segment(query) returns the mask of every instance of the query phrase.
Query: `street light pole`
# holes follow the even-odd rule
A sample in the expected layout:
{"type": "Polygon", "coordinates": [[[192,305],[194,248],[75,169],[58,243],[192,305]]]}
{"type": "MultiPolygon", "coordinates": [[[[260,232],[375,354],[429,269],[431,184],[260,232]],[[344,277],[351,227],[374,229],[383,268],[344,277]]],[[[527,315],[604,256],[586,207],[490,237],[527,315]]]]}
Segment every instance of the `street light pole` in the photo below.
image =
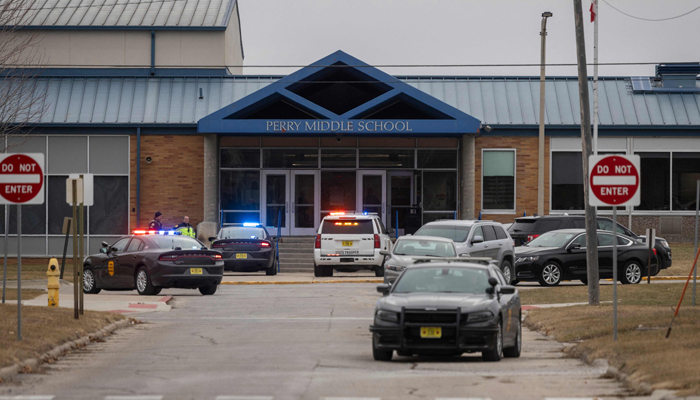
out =
{"type": "Polygon", "coordinates": [[[541,30],[541,54],[540,77],[540,98],[539,121],[539,133],[538,156],[538,196],[537,211],[538,215],[544,215],[544,180],[545,158],[545,59],[546,37],[546,23],[548,18],[554,15],[550,12],[544,12],[542,15],[541,30]]]}

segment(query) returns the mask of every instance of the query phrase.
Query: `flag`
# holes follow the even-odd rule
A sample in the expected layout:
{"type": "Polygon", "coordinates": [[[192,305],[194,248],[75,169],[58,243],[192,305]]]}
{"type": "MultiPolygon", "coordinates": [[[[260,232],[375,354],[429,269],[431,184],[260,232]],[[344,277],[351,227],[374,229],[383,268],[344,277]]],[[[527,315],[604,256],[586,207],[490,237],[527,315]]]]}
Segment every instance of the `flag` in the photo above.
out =
{"type": "Polygon", "coordinates": [[[598,11],[597,8],[597,0],[591,0],[590,13],[591,15],[590,22],[594,22],[598,11]]]}

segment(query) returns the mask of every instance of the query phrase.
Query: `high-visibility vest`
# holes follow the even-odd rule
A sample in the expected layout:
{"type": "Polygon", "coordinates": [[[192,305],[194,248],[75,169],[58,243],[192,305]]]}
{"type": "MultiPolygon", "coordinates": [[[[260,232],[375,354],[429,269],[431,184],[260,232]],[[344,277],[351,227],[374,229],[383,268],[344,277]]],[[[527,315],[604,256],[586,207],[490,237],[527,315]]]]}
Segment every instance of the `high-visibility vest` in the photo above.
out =
{"type": "Polygon", "coordinates": [[[178,228],[177,231],[181,232],[182,235],[191,236],[189,237],[195,238],[195,232],[193,228],[189,227],[180,227],[182,228],[178,228]]]}

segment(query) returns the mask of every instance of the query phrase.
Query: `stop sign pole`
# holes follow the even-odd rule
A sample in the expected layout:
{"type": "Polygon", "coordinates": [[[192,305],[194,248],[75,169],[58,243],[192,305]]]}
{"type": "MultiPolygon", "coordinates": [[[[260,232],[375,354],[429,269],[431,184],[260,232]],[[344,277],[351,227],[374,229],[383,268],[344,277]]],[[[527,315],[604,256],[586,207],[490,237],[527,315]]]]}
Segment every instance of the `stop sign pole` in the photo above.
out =
{"type": "MultiPolygon", "coordinates": [[[[21,204],[44,204],[44,155],[40,153],[12,154],[5,153],[0,155],[0,204],[17,205],[17,307],[18,311],[17,330],[18,341],[22,341],[21,286],[21,252],[22,224],[21,204]]],[[[5,246],[5,253],[7,256],[7,246],[5,246]]],[[[3,289],[5,284],[3,281],[3,289]]]]}
{"type": "Polygon", "coordinates": [[[592,167],[589,171],[590,196],[589,201],[591,206],[612,206],[613,212],[613,251],[612,264],[613,276],[613,331],[614,341],[617,341],[618,334],[617,305],[617,283],[618,279],[617,260],[617,206],[638,206],[640,202],[640,159],[638,155],[614,155],[600,156],[589,156],[589,163],[592,167]]]}

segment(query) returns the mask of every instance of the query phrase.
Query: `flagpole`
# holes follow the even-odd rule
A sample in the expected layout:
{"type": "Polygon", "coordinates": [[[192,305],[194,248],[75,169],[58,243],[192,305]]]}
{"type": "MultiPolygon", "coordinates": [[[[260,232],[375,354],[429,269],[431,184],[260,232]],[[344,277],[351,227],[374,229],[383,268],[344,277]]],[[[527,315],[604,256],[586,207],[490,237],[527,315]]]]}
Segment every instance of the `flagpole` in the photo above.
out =
{"type": "Polygon", "coordinates": [[[592,15],[594,24],[594,68],[593,91],[593,100],[594,104],[593,117],[593,154],[598,155],[598,23],[599,17],[598,12],[598,0],[592,0],[593,5],[592,6],[593,11],[592,15]]]}

